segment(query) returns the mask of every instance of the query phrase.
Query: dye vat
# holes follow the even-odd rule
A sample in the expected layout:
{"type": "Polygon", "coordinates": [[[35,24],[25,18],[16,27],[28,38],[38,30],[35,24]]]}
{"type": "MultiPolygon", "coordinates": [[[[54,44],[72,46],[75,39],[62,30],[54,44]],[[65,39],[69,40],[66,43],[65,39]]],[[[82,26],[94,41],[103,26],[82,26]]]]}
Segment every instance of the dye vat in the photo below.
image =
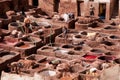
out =
{"type": "Polygon", "coordinates": [[[120,36],[116,35],[112,35],[108,36],[108,39],[116,42],[119,42],[120,38],[120,36]]]}
{"type": "Polygon", "coordinates": [[[36,37],[31,36],[29,37],[22,38],[22,41],[24,41],[24,43],[37,45],[36,46],[36,47],[40,47],[42,44],[42,40],[41,39],[36,37]]]}
{"type": "Polygon", "coordinates": [[[31,46],[28,44],[24,44],[22,45],[18,45],[17,47],[23,48],[27,48],[31,46]]]}
{"type": "Polygon", "coordinates": [[[114,60],[115,63],[120,64],[120,58],[118,58],[114,60]]]}
{"type": "Polygon", "coordinates": [[[82,56],[86,59],[91,59],[89,60],[93,59],[96,59],[97,56],[93,55],[84,55],[86,56],[82,56]]]}
{"type": "Polygon", "coordinates": [[[10,51],[2,50],[4,51],[0,51],[0,57],[1,61],[0,59],[0,64],[1,68],[0,66],[0,71],[7,68],[8,67],[7,64],[9,64],[14,61],[16,61],[20,59],[20,54],[17,52],[12,52],[14,51],[8,52],[10,51]]]}
{"type": "Polygon", "coordinates": [[[119,37],[115,35],[111,35],[110,37],[109,35],[109,38],[114,39],[120,39],[120,37],[119,37]]]}
{"type": "Polygon", "coordinates": [[[102,32],[109,33],[116,33],[117,29],[116,27],[109,25],[108,25],[104,27],[102,31],[102,32]]]}
{"type": "Polygon", "coordinates": [[[3,42],[0,43],[1,44],[10,46],[14,46],[17,42],[18,44],[18,40],[16,38],[12,38],[7,36],[7,37],[4,38],[3,42]]]}
{"type": "Polygon", "coordinates": [[[71,49],[75,47],[71,45],[70,45],[63,45],[62,48],[69,49],[71,49]]]}
{"type": "Polygon", "coordinates": [[[90,50],[90,53],[96,55],[101,55],[105,53],[105,51],[98,49],[94,49],[90,50]]]}
{"type": "Polygon", "coordinates": [[[48,57],[41,55],[37,55],[33,54],[27,57],[28,60],[34,60],[38,62],[39,63],[45,62],[47,58],[48,57]]]}
{"type": "Polygon", "coordinates": [[[111,46],[116,45],[112,42],[108,41],[104,41],[101,43],[107,46],[111,46]]]}
{"type": "Polygon", "coordinates": [[[101,60],[106,61],[110,61],[114,60],[115,57],[113,56],[99,56],[98,59],[101,60]]]}
{"type": "Polygon", "coordinates": [[[87,54],[83,56],[82,60],[85,61],[92,62],[96,60],[97,58],[97,56],[95,55],[89,55],[87,54]]]}
{"type": "Polygon", "coordinates": [[[32,22],[31,24],[33,28],[34,31],[38,31],[36,30],[43,28],[36,22],[32,22]]]}
{"type": "Polygon", "coordinates": [[[37,53],[41,55],[50,56],[55,56],[54,48],[49,46],[45,46],[37,50],[37,53]]]}
{"type": "Polygon", "coordinates": [[[23,55],[24,56],[32,54],[36,52],[36,46],[31,44],[24,43],[20,43],[22,44],[19,44],[15,46],[15,50],[20,52],[22,56],[23,55]]]}
{"type": "Polygon", "coordinates": [[[83,48],[79,46],[78,46],[74,48],[74,50],[79,51],[81,51],[83,48]]]}
{"type": "Polygon", "coordinates": [[[82,38],[82,36],[80,35],[75,35],[75,38],[80,39],[78,38],[82,38]]]}
{"type": "Polygon", "coordinates": [[[81,33],[80,31],[80,34],[86,36],[88,33],[86,31],[82,31],[81,33]]]}
{"type": "Polygon", "coordinates": [[[21,30],[21,26],[22,27],[25,25],[21,22],[17,23],[19,22],[11,22],[10,24],[9,22],[8,29],[10,31],[17,30],[21,30]]]}
{"type": "Polygon", "coordinates": [[[75,46],[73,50],[75,55],[78,55],[83,56],[84,54],[84,47],[79,46],[75,46]]]}
{"type": "Polygon", "coordinates": [[[113,29],[112,30],[117,28],[110,26],[105,27],[104,29],[109,30],[113,29]]]}

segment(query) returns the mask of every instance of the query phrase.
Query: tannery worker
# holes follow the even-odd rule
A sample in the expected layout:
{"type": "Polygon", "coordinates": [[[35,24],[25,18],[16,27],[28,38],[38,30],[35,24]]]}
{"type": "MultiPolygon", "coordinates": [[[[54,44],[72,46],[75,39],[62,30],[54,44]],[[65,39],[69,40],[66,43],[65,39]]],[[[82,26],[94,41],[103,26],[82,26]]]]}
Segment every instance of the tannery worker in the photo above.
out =
{"type": "Polygon", "coordinates": [[[90,16],[94,16],[94,11],[95,9],[91,4],[90,9],[90,16]]]}
{"type": "Polygon", "coordinates": [[[67,37],[68,29],[64,26],[62,29],[63,34],[63,38],[65,38],[65,44],[67,40],[67,37]]]}
{"type": "Polygon", "coordinates": [[[29,34],[27,33],[31,32],[30,25],[31,21],[29,17],[26,17],[24,20],[25,26],[24,24],[25,34],[29,34]]]}
{"type": "Polygon", "coordinates": [[[66,27],[64,26],[62,29],[64,39],[65,38],[67,37],[67,33],[68,31],[66,27]]]}

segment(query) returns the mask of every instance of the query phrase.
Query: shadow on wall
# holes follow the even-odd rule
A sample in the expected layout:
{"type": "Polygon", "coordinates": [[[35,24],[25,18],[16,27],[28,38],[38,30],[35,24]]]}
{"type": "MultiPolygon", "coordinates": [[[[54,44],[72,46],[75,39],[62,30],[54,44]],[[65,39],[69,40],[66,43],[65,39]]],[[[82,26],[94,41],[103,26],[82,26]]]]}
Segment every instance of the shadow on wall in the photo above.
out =
{"type": "Polygon", "coordinates": [[[36,6],[37,8],[38,4],[38,0],[32,0],[33,4],[33,6],[36,6]]]}
{"type": "Polygon", "coordinates": [[[54,12],[58,12],[59,6],[59,4],[60,0],[54,0],[54,12]]]}

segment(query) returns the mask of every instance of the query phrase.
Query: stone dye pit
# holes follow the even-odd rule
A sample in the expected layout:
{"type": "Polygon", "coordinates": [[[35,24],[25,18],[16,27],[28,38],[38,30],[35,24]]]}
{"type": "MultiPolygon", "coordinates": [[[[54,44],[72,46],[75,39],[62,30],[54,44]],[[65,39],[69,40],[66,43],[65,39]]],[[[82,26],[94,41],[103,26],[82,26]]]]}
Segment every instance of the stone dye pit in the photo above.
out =
{"type": "Polygon", "coordinates": [[[120,14],[117,12],[120,12],[120,0],[104,0],[106,1],[98,0],[1,0],[0,3],[0,61],[0,80],[58,80],[120,80],[120,48],[120,20],[119,18],[120,14]],[[93,11],[94,15],[91,15],[91,9],[93,5],[93,11]]]}

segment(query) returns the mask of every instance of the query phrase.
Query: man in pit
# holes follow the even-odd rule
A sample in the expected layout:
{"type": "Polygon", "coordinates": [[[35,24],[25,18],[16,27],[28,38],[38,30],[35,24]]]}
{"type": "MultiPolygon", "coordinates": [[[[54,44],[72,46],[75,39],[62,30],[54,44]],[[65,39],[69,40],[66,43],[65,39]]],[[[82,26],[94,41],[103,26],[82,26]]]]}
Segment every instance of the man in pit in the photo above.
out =
{"type": "Polygon", "coordinates": [[[65,44],[67,40],[67,35],[68,31],[67,27],[63,26],[62,28],[63,36],[65,39],[65,44]]]}
{"type": "Polygon", "coordinates": [[[31,24],[31,21],[29,17],[26,17],[24,20],[24,22],[25,26],[24,24],[25,34],[29,34],[27,33],[32,32],[32,28],[30,24],[31,24]]]}

